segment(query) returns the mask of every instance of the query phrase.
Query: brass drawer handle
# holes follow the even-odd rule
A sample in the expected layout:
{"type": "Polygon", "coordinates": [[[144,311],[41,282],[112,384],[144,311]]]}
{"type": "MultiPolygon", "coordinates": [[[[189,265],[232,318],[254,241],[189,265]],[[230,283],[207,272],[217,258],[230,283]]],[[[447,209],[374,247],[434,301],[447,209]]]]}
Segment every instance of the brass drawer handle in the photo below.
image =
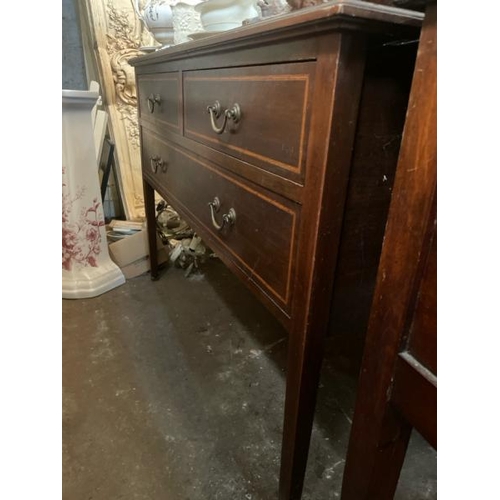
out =
{"type": "Polygon", "coordinates": [[[215,104],[207,106],[207,111],[210,115],[212,129],[218,134],[222,134],[226,127],[228,120],[232,120],[234,123],[238,123],[241,118],[241,109],[238,103],[234,104],[231,109],[226,109],[222,114],[222,109],[221,105],[219,101],[215,101],[215,104]],[[223,113],[224,117],[223,122],[220,127],[216,124],[215,120],[219,118],[223,113]]]}
{"type": "Polygon", "coordinates": [[[218,223],[215,217],[215,213],[219,211],[221,204],[219,198],[215,197],[213,201],[208,204],[210,208],[211,212],[212,223],[215,228],[219,231],[223,229],[225,225],[229,226],[234,224],[236,220],[236,213],[232,207],[227,214],[223,214],[222,219],[222,224],[218,223]]]}
{"type": "Polygon", "coordinates": [[[150,158],[150,164],[152,171],[152,172],[156,174],[158,170],[158,167],[161,167],[162,172],[166,173],[167,162],[163,160],[160,156],[156,155],[155,155],[151,157],[150,158]]]}
{"type": "Polygon", "coordinates": [[[148,106],[150,113],[153,113],[155,108],[155,104],[161,105],[161,98],[159,94],[153,95],[155,94],[150,94],[150,95],[147,99],[148,106]]]}

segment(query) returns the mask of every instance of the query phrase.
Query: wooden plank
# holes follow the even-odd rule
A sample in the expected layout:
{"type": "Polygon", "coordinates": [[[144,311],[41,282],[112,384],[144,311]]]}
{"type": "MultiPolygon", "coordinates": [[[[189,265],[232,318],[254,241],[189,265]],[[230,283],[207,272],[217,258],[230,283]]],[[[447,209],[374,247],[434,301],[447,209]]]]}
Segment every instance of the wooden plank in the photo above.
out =
{"type": "MultiPolygon", "coordinates": [[[[407,116],[377,279],[367,335],[353,422],[342,487],[342,500],[388,500],[393,498],[411,430],[411,423],[391,403],[391,394],[396,366],[408,332],[409,320],[413,317],[417,290],[422,279],[423,263],[427,258],[433,229],[436,223],[437,142],[436,138],[437,94],[436,87],[437,67],[436,4],[427,7],[420,40],[407,116]]],[[[423,407],[430,415],[435,410],[435,406],[423,407]]]]}
{"type": "Polygon", "coordinates": [[[391,397],[393,403],[411,425],[416,428],[433,447],[437,449],[437,377],[420,363],[407,351],[399,354],[395,370],[395,381],[391,397]]]}

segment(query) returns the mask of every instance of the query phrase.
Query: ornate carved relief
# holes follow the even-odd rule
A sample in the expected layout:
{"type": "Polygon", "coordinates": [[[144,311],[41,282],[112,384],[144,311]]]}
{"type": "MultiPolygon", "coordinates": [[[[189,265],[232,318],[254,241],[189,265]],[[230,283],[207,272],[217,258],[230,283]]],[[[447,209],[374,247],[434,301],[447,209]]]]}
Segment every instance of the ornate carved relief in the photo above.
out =
{"type": "Polygon", "coordinates": [[[120,190],[127,219],[135,220],[144,219],[144,208],[140,159],[138,118],[137,113],[137,101],[134,69],[128,64],[128,60],[141,54],[140,47],[158,45],[137,18],[131,0],[80,0],[80,11],[82,19],[82,29],[86,29],[92,49],[91,56],[99,74],[98,76],[103,92],[103,101],[109,115],[110,132],[115,143],[120,190]]]}
{"type": "Polygon", "coordinates": [[[128,63],[129,59],[142,53],[136,49],[124,49],[113,52],[113,47],[108,45],[108,49],[115,88],[116,105],[125,129],[131,148],[136,149],[139,147],[139,134],[137,108],[137,99],[134,73],[133,69],[128,63]]]}

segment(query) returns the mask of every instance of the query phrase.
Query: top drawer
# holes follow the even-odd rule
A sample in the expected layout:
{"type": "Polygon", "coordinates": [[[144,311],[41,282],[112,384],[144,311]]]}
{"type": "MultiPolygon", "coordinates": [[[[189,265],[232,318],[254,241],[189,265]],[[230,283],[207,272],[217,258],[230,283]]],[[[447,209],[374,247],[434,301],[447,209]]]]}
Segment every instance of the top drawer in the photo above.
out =
{"type": "Polygon", "coordinates": [[[256,166],[298,182],[303,182],[308,136],[310,103],[313,89],[314,62],[297,63],[211,70],[189,71],[184,72],[184,128],[185,136],[256,166]],[[224,111],[233,109],[237,103],[240,114],[239,120],[228,119],[224,131],[218,134],[216,130],[224,125],[224,111]],[[221,114],[212,120],[207,108],[219,102],[221,114]]]}
{"type": "Polygon", "coordinates": [[[140,117],[153,122],[157,121],[170,128],[174,132],[181,133],[182,120],[181,101],[181,80],[179,72],[172,72],[147,75],[142,75],[138,77],[138,104],[140,117]]]}

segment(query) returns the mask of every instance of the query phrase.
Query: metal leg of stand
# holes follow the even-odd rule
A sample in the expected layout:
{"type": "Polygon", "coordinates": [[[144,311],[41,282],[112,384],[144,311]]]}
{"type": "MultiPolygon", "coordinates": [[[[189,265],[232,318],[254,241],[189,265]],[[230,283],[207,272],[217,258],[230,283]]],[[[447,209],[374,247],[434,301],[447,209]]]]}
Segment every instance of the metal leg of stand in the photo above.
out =
{"type": "Polygon", "coordinates": [[[108,156],[101,183],[101,194],[102,202],[104,203],[106,191],[109,181],[109,177],[112,167],[114,171],[114,151],[115,147],[113,143],[107,138],[105,138],[105,142],[107,143],[109,148],[108,152],[108,156]]]}

